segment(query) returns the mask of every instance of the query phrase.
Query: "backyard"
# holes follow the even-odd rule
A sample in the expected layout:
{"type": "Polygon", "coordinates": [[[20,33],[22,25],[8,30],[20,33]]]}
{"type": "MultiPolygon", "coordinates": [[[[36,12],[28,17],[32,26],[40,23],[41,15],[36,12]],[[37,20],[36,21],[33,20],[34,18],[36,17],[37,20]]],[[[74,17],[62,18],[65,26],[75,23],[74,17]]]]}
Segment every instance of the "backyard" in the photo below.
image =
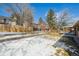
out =
{"type": "Polygon", "coordinates": [[[78,4],[59,4],[61,3],[55,4],[47,3],[43,4],[37,3],[38,4],[33,3],[27,4],[29,3],[3,3],[1,4],[0,5],[0,9],[1,7],[0,12],[0,55],[3,56],[79,56],[79,39],[78,41],[79,37],[79,16],[78,12],[79,12],[78,10],[74,10],[78,8],[78,4]]]}
{"type": "MultiPolygon", "coordinates": [[[[33,36],[30,37],[22,38],[21,39],[17,38],[18,39],[7,41],[9,40],[1,42],[0,43],[0,55],[4,56],[2,55],[11,56],[15,56],[20,55],[18,56],[22,55],[20,56],[26,56],[24,55],[29,56],[37,56],[35,55],[40,56],[46,56],[47,54],[47,56],[51,55],[55,55],[53,53],[55,50],[55,48],[51,46],[57,41],[55,40],[51,40],[51,38],[47,38],[46,35],[38,35],[36,36],[31,37],[33,36]]],[[[10,39],[13,37],[7,36],[11,38],[10,39]]],[[[28,35],[27,33],[26,37],[28,35]]],[[[17,37],[17,35],[14,36],[17,37]]],[[[33,34],[32,33],[32,35],[33,35],[33,34]]]]}
{"type": "Polygon", "coordinates": [[[1,32],[0,46],[0,55],[3,56],[64,56],[75,55],[79,55],[78,51],[79,51],[76,45],[74,44],[72,44],[72,41],[67,38],[65,39],[66,38],[59,39],[50,37],[51,36],[44,33],[40,33],[36,34],[38,33],[33,34],[29,34],[17,33],[15,36],[15,33],[11,33],[10,31],[10,33],[8,32],[6,36],[5,34],[7,33],[3,33],[3,35],[1,32]],[[63,42],[64,39],[66,40],[64,41],[63,42]],[[71,42],[71,45],[70,43],[71,42]]]}

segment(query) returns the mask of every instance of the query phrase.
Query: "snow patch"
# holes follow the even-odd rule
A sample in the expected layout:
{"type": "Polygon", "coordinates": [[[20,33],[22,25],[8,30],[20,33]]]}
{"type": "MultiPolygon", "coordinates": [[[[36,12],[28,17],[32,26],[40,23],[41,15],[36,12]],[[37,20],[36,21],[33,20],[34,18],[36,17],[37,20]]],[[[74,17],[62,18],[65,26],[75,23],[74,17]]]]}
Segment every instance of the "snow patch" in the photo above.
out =
{"type": "Polygon", "coordinates": [[[33,36],[35,37],[25,38],[18,40],[8,41],[0,43],[0,55],[5,56],[47,56],[45,55],[49,56],[47,55],[52,55],[52,53],[55,49],[55,48],[51,46],[55,43],[55,40],[51,40],[47,38],[46,38],[43,36],[33,36]]]}

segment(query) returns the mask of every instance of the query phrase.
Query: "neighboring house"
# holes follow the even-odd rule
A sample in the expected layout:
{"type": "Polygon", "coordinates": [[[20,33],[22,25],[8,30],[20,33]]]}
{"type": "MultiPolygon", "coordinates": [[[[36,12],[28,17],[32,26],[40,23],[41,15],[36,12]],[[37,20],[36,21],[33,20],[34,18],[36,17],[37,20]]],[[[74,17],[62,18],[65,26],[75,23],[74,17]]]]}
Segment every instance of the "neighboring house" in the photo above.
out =
{"type": "Polygon", "coordinates": [[[41,24],[41,30],[43,31],[47,31],[49,29],[47,24],[44,22],[41,24]]]}
{"type": "Polygon", "coordinates": [[[66,32],[75,32],[75,34],[77,34],[79,30],[79,20],[76,20],[66,26],[63,27],[63,31],[66,32]]]}
{"type": "Polygon", "coordinates": [[[10,20],[10,18],[9,17],[0,16],[0,23],[2,23],[5,24],[3,23],[8,24],[10,20]]]}
{"type": "Polygon", "coordinates": [[[33,31],[38,31],[38,24],[34,23],[33,26],[33,31]]]}
{"type": "Polygon", "coordinates": [[[0,32],[10,31],[8,30],[9,26],[8,23],[9,25],[10,18],[2,16],[0,16],[0,32]]]}
{"type": "Polygon", "coordinates": [[[34,23],[33,28],[34,31],[48,31],[48,29],[49,29],[47,24],[45,23],[41,23],[41,25],[37,24],[34,23]]]}

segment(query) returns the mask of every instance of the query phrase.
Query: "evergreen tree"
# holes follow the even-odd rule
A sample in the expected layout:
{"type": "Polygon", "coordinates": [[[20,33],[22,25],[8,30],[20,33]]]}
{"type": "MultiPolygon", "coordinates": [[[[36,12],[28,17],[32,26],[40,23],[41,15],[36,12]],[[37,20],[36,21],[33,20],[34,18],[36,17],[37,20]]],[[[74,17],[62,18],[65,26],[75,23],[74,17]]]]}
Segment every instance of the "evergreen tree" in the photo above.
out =
{"type": "Polygon", "coordinates": [[[41,17],[40,16],[38,24],[41,25],[43,21],[41,17]]]}
{"type": "Polygon", "coordinates": [[[54,28],[54,30],[57,29],[56,23],[56,19],[54,11],[51,9],[50,9],[47,15],[47,22],[50,30],[52,31],[54,28]]]}
{"type": "Polygon", "coordinates": [[[43,21],[41,17],[40,17],[38,22],[39,28],[39,29],[43,29],[42,28],[43,21]]]}

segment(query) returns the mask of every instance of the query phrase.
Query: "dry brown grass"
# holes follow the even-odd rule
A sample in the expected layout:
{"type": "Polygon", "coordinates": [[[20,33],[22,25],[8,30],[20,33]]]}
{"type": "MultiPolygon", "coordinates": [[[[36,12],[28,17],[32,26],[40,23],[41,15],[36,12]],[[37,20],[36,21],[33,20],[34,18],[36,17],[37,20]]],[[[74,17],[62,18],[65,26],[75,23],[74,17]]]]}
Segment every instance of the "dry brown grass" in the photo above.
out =
{"type": "Polygon", "coordinates": [[[61,38],[61,34],[57,33],[59,32],[52,31],[54,32],[48,32],[47,34],[50,38],[59,39],[61,38]]]}
{"type": "Polygon", "coordinates": [[[55,55],[58,56],[69,56],[69,54],[66,50],[65,52],[65,49],[61,48],[57,48],[55,52],[55,55]]]}

